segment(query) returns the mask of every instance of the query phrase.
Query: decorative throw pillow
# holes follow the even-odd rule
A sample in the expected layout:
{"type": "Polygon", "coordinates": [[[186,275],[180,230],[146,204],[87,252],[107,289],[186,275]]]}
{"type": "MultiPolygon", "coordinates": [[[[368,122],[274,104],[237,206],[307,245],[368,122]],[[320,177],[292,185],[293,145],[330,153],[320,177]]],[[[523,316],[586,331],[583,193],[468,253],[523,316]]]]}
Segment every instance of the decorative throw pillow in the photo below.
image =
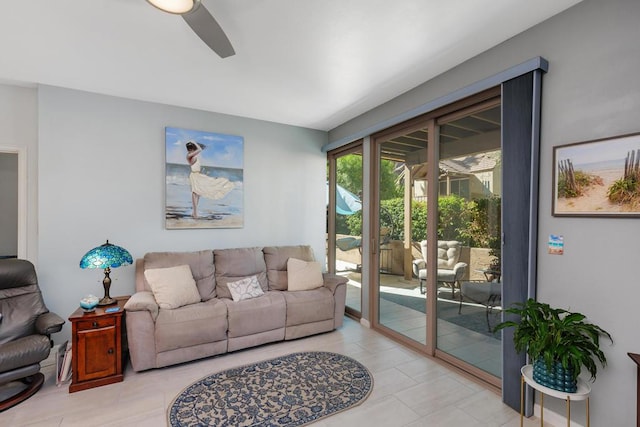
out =
{"type": "Polygon", "coordinates": [[[288,290],[293,291],[310,290],[323,286],[323,277],[320,263],[313,261],[305,261],[293,258],[289,258],[287,262],[288,290]]]}
{"type": "Polygon", "coordinates": [[[148,269],[144,271],[144,275],[152,290],[154,297],[160,308],[167,309],[174,309],[186,305],[196,303],[201,301],[199,293],[189,265],[174,266],[176,267],[148,269]]]}
{"type": "Polygon", "coordinates": [[[255,298],[263,295],[264,293],[259,283],[257,276],[254,275],[250,277],[244,278],[234,282],[227,283],[228,288],[232,296],[234,302],[238,302],[247,299],[255,298]]]}

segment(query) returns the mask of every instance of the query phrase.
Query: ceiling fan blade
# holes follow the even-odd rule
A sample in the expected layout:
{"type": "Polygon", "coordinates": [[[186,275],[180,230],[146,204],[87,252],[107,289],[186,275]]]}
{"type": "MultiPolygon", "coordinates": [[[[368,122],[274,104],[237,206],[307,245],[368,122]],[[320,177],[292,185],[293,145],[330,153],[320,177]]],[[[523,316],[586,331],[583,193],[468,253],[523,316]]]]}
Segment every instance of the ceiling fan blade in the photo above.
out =
{"type": "Polygon", "coordinates": [[[182,15],[183,18],[196,34],[215,52],[222,58],[225,58],[236,54],[228,38],[221,27],[218,23],[204,6],[201,4],[192,12],[182,15]]]}

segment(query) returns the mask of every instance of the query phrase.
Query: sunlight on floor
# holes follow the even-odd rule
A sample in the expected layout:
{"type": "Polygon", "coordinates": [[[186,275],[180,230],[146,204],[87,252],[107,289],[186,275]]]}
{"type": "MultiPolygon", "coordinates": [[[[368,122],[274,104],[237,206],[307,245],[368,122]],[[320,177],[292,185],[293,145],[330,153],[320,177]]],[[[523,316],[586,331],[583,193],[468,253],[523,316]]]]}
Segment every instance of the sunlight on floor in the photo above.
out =
{"type": "MultiPolygon", "coordinates": [[[[501,361],[502,355],[500,335],[488,333],[500,320],[500,308],[495,308],[487,313],[484,305],[464,300],[460,306],[457,293],[455,299],[451,300],[451,289],[443,286],[439,291],[438,305],[439,309],[445,308],[452,313],[446,318],[439,313],[437,328],[437,347],[442,350],[499,378],[502,374],[501,361]],[[477,325],[472,328],[462,326],[453,322],[460,323],[465,315],[470,316],[472,311],[478,318],[477,325]],[[456,313],[460,307],[460,314],[456,313]],[[451,316],[463,316],[457,318],[451,316]]],[[[425,313],[415,308],[422,300],[426,305],[426,296],[420,293],[417,279],[408,281],[401,277],[388,274],[380,274],[381,284],[380,290],[383,295],[380,301],[380,324],[404,335],[417,342],[426,344],[427,334],[425,313]]],[[[347,289],[347,306],[360,308],[361,280],[360,272],[351,270],[339,274],[349,278],[347,289]]]]}

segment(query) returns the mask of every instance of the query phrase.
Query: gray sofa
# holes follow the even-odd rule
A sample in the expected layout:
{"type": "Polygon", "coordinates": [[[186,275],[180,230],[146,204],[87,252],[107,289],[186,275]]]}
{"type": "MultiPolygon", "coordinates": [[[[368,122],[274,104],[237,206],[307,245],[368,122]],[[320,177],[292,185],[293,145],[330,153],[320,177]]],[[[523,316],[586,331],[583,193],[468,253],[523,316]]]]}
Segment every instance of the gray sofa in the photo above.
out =
{"type": "Polygon", "coordinates": [[[326,273],[322,275],[323,285],[316,289],[295,291],[288,291],[287,261],[291,258],[313,262],[313,252],[309,246],[282,246],[278,247],[221,249],[192,252],[153,252],[136,261],[136,292],[125,305],[127,338],[132,367],[136,371],[162,367],[277,341],[294,339],[332,330],[342,326],[346,295],[346,278],[326,273]],[[201,301],[174,308],[160,308],[144,273],[145,269],[157,269],[189,265],[201,301]],[[255,275],[265,295],[239,301],[233,301],[228,283],[255,275]]]}

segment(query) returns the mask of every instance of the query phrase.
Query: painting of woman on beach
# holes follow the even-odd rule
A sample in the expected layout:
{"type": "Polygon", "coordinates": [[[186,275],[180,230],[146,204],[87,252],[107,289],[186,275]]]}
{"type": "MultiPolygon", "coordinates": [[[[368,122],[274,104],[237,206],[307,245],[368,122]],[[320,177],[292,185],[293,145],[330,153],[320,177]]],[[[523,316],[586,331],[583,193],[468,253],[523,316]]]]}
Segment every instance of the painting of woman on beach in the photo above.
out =
{"type": "Polygon", "coordinates": [[[165,225],[166,229],[205,228],[241,228],[243,224],[243,138],[239,136],[169,127],[165,129],[166,160],[165,165],[166,190],[165,195],[165,225]]]}
{"type": "Polygon", "coordinates": [[[635,217],[640,216],[640,134],[633,134],[604,139],[554,147],[554,181],[553,216],[596,216],[635,217]]]}

